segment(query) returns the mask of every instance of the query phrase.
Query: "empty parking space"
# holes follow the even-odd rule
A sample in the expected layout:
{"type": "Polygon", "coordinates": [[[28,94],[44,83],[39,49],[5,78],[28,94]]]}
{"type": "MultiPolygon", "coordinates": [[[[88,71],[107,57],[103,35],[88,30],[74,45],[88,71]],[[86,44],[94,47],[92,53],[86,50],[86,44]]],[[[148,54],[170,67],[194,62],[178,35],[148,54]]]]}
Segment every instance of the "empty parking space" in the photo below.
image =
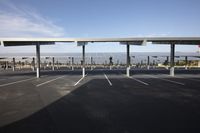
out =
{"type": "Polygon", "coordinates": [[[160,80],[161,80],[175,84],[181,85],[185,85],[185,84],[181,82],[173,81],[175,80],[170,78],[169,80],[169,77],[165,77],[164,75],[164,77],[160,77],[153,75],[147,75],[152,78],[156,78],[160,80]]]}
{"type": "Polygon", "coordinates": [[[13,75],[15,76],[1,76],[2,78],[0,80],[0,85],[6,84],[9,83],[16,82],[22,80],[30,79],[31,78],[35,78],[35,76],[19,76],[13,75]]]}
{"type": "Polygon", "coordinates": [[[198,75],[190,75],[186,76],[186,77],[182,75],[178,75],[173,77],[166,75],[162,76],[162,77],[168,80],[173,80],[171,81],[176,82],[184,84],[186,88],[194,88],[199,86],[200,81],[196,76],[198,75]]]}
{"type": "Polygon", "coordinates": [[[41,86],[49,83],[60,79],[66,77],[64,76],[61,76],[57,77],[53,79],[46,81],[36,85],[36,87],[40,87],[41,86]]]}
{"type": "MultiPolygon", "coordinates": [[[[86,76],[82,77],[80,71],[72,71],[50,72],[46,71],[39,79],[34,78],[32,74],[25,77],[17,75],[12,77],[15,80],[7,80],[2,84],[10,84],[0,87],[0,106],[4,108],[0,108],[0,131],[21,131],[21,129],[30,132],[30,129],[38,129],[39,133],[41,128],[45,129],[42,131],[48,132],[46,129],[50,126],[58,133],[60,128],[65,131],[76,132],[78,127],[81,131],[86,132],[92,131],[97,132],[103,128],[106,130],[124,131],[123,128],[128,128],[132,131],[136,130],[140,132],[143,128],[136,128],[142,126],[147,127],[148,131],[155,132],[159,124],[159,130],[169,127],[172,128],[181,127],[187,127],[191,129],[198,128],[195,124],[199,122],[200,112],[199,114],[200,104],[200,86],[198,81],[192,80],[193,79],[199,80],[198,75],[179,75],[176,77],[171,77],[166,75],[156,74],[132,74],[129,78],[120,71],[100,71],[94,70],[92,71],[86,70],[86,76]],[[23,124],[23,126],[20,130],[18,127],[23,124]],[[147,126],[152,122],[151,127],[147,126]],[[193,124],[188,124],[188,120],[193,124]],[[30,128],[29,125],[35,125],[30,128]],[[36,123],[41,122],[41,124],[36,123]]],[[[1,76],[1,79],[10,78],[1,76]]],[[[179,129],[181,131],[185,131],[180,128],[179,129]]]]}
{"type": "Polygon", "coordinates": [[[188,75],[178,75],[176,76],[175,77],[175,78],[186,79],[184,80],[193,81],[200,82],[200,75],[192,75],[194,76],[188,75]]]}

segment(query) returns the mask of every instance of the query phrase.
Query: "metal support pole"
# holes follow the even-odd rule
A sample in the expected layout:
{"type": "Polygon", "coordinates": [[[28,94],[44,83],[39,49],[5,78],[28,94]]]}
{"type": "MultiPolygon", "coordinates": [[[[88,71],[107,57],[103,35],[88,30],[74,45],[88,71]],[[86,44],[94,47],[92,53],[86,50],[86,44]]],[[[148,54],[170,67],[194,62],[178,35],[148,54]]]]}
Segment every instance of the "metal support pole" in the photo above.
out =
{"type": "Polygon", "coordinates": [[[15,71],[15,58],[13,58],[13,71],[15,71]]]}
{"type": "Polygon", "coordinates": [[[169,56],[167,56],[166,59],[167,63],[166,61],[167,64],[166,69],[169,69],[169,56]]]}
{"type": "Polygon", "coordinates": [[[9,65],[7,60],[6,63],[6,70],[8,70],[8,65],[9,65]]]}
{"type": "Polygon", "coordinates": [[[153,67],[155,70],[155,60],[153,60],[153,67]]]}
{"type": "Polygon", "coordinates": [[[59,63],[57,59],[56,64],[57,69],[59,69],[59,63]]]}
{"type": "Polygon", "coordinates": [[[167,65],[169,65],[169,56],[167,56],[167,65]]]}
{"type": "Polygon", "coordinates": [[[85,45],[83,45],[82,48],[82,76],[85,77],[85,45]]]}
{"type": "Polygon", "coordinates": [[[149,71],[150,67],[150,57],[148,55],[147,60],[147,68],[149,71]]]}
{"type": "Polygon", "coordinates": [[[37,73],[36,71],[37,75],[37,78],[40,78],[40,44],[38,44],[40,43],[36,44],[36,53],[37,67],[37,73]]]}
{"type": "Polygon", "coordinates": [[[74,69],[74,57],[72,57],[71,60],[71,68],[73,72],[74,69]]]}
{"type": "Polygon", "coordinates": [[[186,71],[188,67],[188,58],[189,57],[185,56],[185,67],[186,71]]]}
{"type": "Polygon", "coordinates": [[[93,57],[91,57],[91,70],[93,70],[93,57]]]}
{"type": "Polygon", "coordinates": [[[109,69],[112,70],[112,66],[110,64],[109,69]]]}
{"type": "Polygon", "coordinates": [[[113,60],[112,62],[113,59],[114,58],[110,56],[109,60],[109,64],[110,70],[112,70],[113,60]]]}
{"type": "Polygon", "coordinates": [[[55,58],[53,56],[52,61],[52,69],[54,72],[55,68],[55,58]]]}
{"type": "Polygon", "coordinates": [[[126,63],[127,66],[126,70],[126,74],[129,78],[130,74],[130,46],[131,45],[127,44],[127,65],[126,63]]]}
{"type": "Polygon", "coordinates": [[[174,64],[175,50],[175,44],[171,44],[171,49],[170,53],[171,51],[170,56],[170,76],[174,76],[174,66],[175,62],[174,64]]]}
{"type": "Polygon", "coordinates": [[[33,58],[32,63],[32,71],[35,71],[35,58],[33,58]]]}

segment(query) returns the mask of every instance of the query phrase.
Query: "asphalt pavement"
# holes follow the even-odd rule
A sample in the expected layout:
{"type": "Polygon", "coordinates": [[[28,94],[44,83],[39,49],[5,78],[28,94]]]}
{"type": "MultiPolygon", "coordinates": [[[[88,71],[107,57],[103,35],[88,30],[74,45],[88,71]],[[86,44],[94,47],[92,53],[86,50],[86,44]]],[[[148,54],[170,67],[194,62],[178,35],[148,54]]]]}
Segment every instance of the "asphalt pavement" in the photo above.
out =
{"type": "Polygon", "coordinates": [[[53,71],[47,70],[41,72],[41,78],[37,79],[34,72],[28,71],[0,71],[0,133],[68,133],[143,133],[195,133],[200,132],[200,70],[177,70],[175,77],[168,76],[169,70],[131,70],[131,76],[127,78],[123,69],[119,70],[97,69],[92,70],[86,69],[86,77],[82,78],[81,70],[57,70],[53,71]]]}

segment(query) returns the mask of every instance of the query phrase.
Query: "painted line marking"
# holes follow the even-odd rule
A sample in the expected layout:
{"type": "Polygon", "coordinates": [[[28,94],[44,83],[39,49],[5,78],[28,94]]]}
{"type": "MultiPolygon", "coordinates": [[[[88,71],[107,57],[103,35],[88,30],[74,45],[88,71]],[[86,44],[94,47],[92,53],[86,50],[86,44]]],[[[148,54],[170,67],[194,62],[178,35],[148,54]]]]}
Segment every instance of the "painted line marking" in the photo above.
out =
{"type": "Polygon", "coordinates": [[[108,82],[111,87],[112,85],[111,81],[110,81],[105,73],[104,74],[104,75],[108,82]]]}
{"type": "Polygon", "coordinates": [[[40,84],[36,85],[36,87],[42,86],[43,85],[54,81],[65,77],[66,76],[60,76],[62,77],[58,77],[54,79],[44,82],[40,84]]]}
{"type": "Polygon", "coordinates": [[[79,84],[87,75],[88,73],[86,75],[77,81],[74,85],[75,86],[79,84]]]}
{"type": "Polygon", "coordinates": [[[145,85],[149,85],[149,84],[142,81],[138,79],[131,77],[127,77],[134,80],[145,85]]]}
{"type": "Polygon", "coordinates": [[[177,84],[181,85],[185,85],[186,84],[182,83],[170,80],[161,78],[154,76],[150,75],[146,75],[148,76],[159,79],[165,81],[166,81],[177,84]]]}
{"type": "Polygon", "coordinates": [[[142,81],[138,79],[131,77],[126,76],[128,75],[122,74],[120,71],[120,74],[126,77],[134,80],[145,85],[149,85],[149,84],[142,81]]]}
{"type": "Polygon", "coordinates": [[[188,80],[200,82],[200,80],[196,79],[192,79],[194,78],[190,79],[192,78],[188,77],[176,76],[175,77],[183,79],[187,79],[188,80]]]}
{"type": "Polygon", "coordinates": [[[14,84],[24,82],[29,80],[36,79],[35,77],[33,78],[31,78],[18,81],[13,82],[0,85],[0,87],[2,87],[14,84]]]}

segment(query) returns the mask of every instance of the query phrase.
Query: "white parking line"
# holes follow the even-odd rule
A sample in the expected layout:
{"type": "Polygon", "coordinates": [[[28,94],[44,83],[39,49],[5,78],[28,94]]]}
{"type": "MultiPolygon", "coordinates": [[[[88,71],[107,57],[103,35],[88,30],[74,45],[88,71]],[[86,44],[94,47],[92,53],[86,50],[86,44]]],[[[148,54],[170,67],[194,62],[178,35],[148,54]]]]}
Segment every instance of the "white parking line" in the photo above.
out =
{"type": "Polygon", "coordinates": [[[112,85],[111,81],[110,81],[105,73],[104,74],[104,75],[108,82],[111,87],[112,85]]]}
{"type": "Polygon", "coordinates": [[[182,83],[170,80],[161,78],[155,76],[149,75],[147,75],[147,76],[159,79],[165,81],[166,81],[177,84],[181,85],[185,85],[186,84],[182,83]]]}
{"type": "Polygon", "coordinates": [[[142,81],[138,79],[131,77],[127,77],[134,80],[145,85],[149,85],[149,84],[142,81]]]}
{"type": "Polygon", "coordinates": [[[36,85],[36,87],[42,86],[43,85],[54,81],[65,77],[66,76],[60,76],[62,77],[58,77],[54,79],[44,82],[40,84],[36,85]]]}
{"type": "Polygon", "coordinates": [[[85,77],[83,77],[77,81],[74,85],[75,86],[79,84],[87,75],[86,73],[85,77]]]}
{"type": "Polygon", "coordinates": [[[200,80],[196,79],[192,79],[188,77],[176,76],[174,77],[185,79],[193,81],[200,82],[200,80]]]}
{"type": "Polygon", "coordinates": [[[35,77],[33,78],[31,78],[18,81],[8,83],[0,85],[0,87],[2,87],[14,84],[24,82],[30,80],[35,79],[35,77]]]}

